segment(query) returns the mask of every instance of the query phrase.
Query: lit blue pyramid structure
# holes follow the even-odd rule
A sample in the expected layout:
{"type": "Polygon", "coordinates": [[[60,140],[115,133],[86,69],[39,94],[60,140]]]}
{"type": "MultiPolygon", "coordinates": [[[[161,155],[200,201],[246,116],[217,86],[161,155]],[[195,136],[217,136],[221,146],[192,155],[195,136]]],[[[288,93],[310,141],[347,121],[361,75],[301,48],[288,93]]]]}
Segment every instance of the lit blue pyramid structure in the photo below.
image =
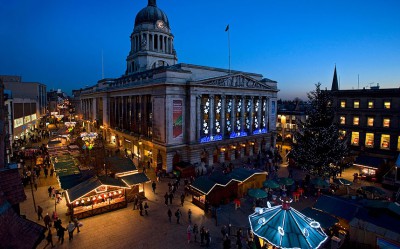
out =
{"type": "Polygon", "coordinates": [[[316,221],[302,214],[298,211],[290,207],[291,199],[286,198],[282,200],[282,205],[266,208],[256,208],[256,212],[249,216],[249,220],[251,229],[256,236],[279,248],[299,248],[303,249],[310,248],[318,248],[325,242],[328,237],[323,231],[319,223],[316,221]]]}

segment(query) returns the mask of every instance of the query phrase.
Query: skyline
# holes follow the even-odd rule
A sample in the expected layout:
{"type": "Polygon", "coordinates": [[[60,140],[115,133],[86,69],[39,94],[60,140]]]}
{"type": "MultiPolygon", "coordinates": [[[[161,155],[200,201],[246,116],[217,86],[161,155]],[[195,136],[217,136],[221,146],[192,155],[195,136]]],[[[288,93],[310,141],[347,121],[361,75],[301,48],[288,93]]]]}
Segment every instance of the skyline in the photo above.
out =
{"type": "MultiPolygon", "coordinates": [[[[306,93],[314,89],[316,83],[321,82],[321,88],[330,88],[336,63],[341,89],[367,88],[378,83],[381,88],[400,88],[400,28],[400,18],[396,13],[400,6],[400,2],[394,0],[376,3],[375,1],[309,1],[301,3],[296,1],[277,2],[256,0],[250,4],[238,0],[213,2],[209,0],[197,2],[157,0],[157,6],[167,14],[170,24],[178,57],[178,63],[184,63],[228,69],[228,37],[225,28],[229,24],[231,55],[231,69],[261,74],[265,77],[278,82],[278,98],[291,99],[298,97],[305,99],[306,93]]],[[[106,78],[116,78],[124,74],[126,67],[125,59],[130,49],[129,37],[133,29],[136,14],[147,5],[147,0],[121,0],[118,5],[105,1],[56,1],[44,0],[40,6],[34,1],[28,0],[7,1],[0,0],[0,53],[4,59],[0,61],[0,75],[21,75],[23,81],[40,82],[47,85],[47,89],[61,89],[71,95],[71,89],[78,89],[94,85],[102,76],[102,53],[104,60],[104,74],[106,78]]]]}

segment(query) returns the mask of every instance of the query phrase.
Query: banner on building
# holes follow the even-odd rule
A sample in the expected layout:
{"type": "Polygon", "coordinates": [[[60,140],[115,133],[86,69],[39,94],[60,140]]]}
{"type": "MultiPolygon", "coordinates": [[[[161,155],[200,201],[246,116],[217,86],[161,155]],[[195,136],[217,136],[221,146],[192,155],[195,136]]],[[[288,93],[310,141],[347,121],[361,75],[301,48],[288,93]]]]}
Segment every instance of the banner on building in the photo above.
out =
{"type": "Polygon", "coordinates": [[[182,104],[183,104],[182,100],[173,100],[173,139],[184,136],[183,135],[183,130],[182,123],[183,119],[182,114],[182,104]]]}

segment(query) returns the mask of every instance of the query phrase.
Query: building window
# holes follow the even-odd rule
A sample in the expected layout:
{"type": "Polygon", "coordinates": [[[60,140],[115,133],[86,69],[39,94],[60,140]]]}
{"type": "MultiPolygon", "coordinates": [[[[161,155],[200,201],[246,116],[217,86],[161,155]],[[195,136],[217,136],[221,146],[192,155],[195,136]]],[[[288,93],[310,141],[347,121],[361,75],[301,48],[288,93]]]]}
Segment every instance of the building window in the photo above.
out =
{"type": "Polygon", "coordinates": [[[346,131],[344,130],[339,130],[339,137],[340,139],[344,139],[344,138],[346,135],[346,131]]]}
{"type": "Polygon", "coordinates": [[[390,119],[388,118],[384,118],[383,121],[383,127],[389,128],[390,126],[390,119]]]}
{"type": "Polygon", "coordinates": [[[374,108],[374,101],[368,101],[368,108],[370,109],[374,108]]]}
{"type": "Polygon", "coordinates": [[[340,105],[341,108],[345,108],[346,106],[346,101],[345,100],[341,100],[340,105]]]}
{"type": "Polygon", "coordinates": [[[368,117],[367,121],[367,125],[372,127],[373,125],[374,127],[374,118],[372,117],[368,117]]]}
{"type": "Polygon", "coordinates": [[[353,103],[353,107],[355,108],[359,108],[360,103],[359,100],[355,100],[353,103]]]}
{"type": "Polygon", "coordinates": [[[359,117],[355,116],[354,118],[353,116],[353,125],[359,125],[359,117]]]}
{"type": "Polygon", "coordinates": [[[381,149],[389,149],[390,147],[390,135],[384,134],[382,134],[381,137],[381,149]]]}
{"type": "Polygon", "coordinates": [[[351,140],[351,144],[355,146],[358,146],[359,144],[359,132],[352,132],[351,140]]]}
{"type": "Polygon", "coordinates": [[[389,101],[384,101],[384,109],[390,109],[391,107],[391,102],[389,101]]]}
{"type": "Polygon", "coordinates": [[[346,125],[346,120],[345,116],[340,116],[340,124],[344,125],[345,123],[346,125]]]}
{"type": "Polygon", "coordinates": [[[397,150],[400,151],[400,136],[398,136],[398,139],[397,150]]]}
{"type": "Polygon", "coordinates": [[[374,144],[374,134],[372,133],[366,133],[365,146],[371,148],[373,148],[374,144]]]}

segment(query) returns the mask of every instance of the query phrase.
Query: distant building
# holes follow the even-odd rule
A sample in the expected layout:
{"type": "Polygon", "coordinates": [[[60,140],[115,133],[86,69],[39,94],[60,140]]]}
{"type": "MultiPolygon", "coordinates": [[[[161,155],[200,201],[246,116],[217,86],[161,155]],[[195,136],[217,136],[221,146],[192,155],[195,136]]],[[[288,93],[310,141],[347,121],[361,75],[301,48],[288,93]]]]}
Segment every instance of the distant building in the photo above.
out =
{"type": "Polygon", "coordinates": [[[306,122],[306,107],[307,107],[306,103],[300,100],[295,101],[278,101],[278,108],[277,112],[278,116],[276,125],[277,135],[277,143],[281,142],[282,143],[290,143],[294,142],[294,135],[298,129],[298,122],[306,122]]]}
{"type": "Polygon", "coordinates": [[[127,63],[125,75],[116,79],[102,79],[95,86],[72,92],[81,100],[77,110],[81,110],[87,129],[100,128],[103,135],[107,140],[126,150],[128,154],[133,154],[136,163],[150,163],[153,167],[171,172],[174,164],[180,161],[210,165],[233,160],[241,160],[254,156],[262,150],[266,150],[275,144],[277,96],[277,82],[266,78],[259,74],[181,63],[177,65],[177,56],[174,46],[174,38],[167,15],[157,7],[155,0],[149,0],[148,5],[137,14],[133,31],[130,37],[131,45],[130,51],[126,59],[127,63]]]}
{"type": "MultiPolygon", "coordinates": [[[[331,91],[333,95],[333,105],[336,109],[335,118],[340,130],[349,137],[349,144],[352,150],[360,154],[387,159],[393,162],[400,150],[400,88],[380,89],[379,85],[369,89],[345,90],[339,90],[336,72],[336,67],[335,69],[331,91]]],[[[364,163],[366,167],[362,167],[363,174],[375,174],[376,166],[364,163]]]]}

